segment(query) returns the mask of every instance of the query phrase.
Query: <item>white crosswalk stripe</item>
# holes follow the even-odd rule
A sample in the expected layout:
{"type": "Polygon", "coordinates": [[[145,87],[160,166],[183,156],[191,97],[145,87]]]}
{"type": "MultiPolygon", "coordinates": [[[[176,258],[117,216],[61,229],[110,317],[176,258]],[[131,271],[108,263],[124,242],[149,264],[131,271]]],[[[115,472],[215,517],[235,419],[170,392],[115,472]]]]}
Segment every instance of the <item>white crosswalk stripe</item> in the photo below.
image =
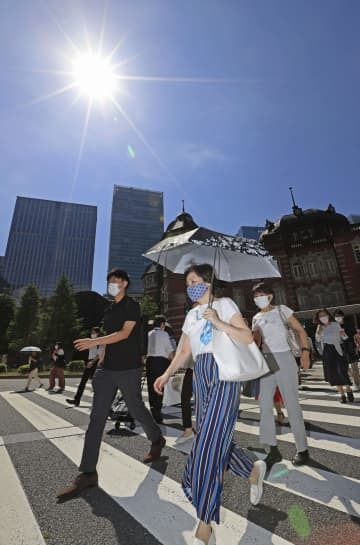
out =
{"type": "MultiPolygon", "coordinates": [[[[8,452],[7,445],[38,440],[51,442],[67,459],[77,465],[80,460],[86,424],[91,409],[92,387],[88,384],[79,408],[69,405],[65,399],[76,392],[76,386],[67,386],[63,394],[49,393],[38,388],[30,397],[0,391],[0,398],[6,401],[15,413],[29,422],[35,431],[24,433],[4,435],[0,440],[0,464],[1,472],[0,505],[4,504],[6,494],[2,486],[4,481],[7,490],[12,490],[13,501],[7,504],[5,519],[14,520],[16,529],[3,534],[4,515],[0,524],[0,545],[4,534],[7,545],[43,545],[45,542],[8,452]],[[71,419],[71,414],[78,414],[77,420],[71,419]],[[71,423],[81,421],[81,427],[71,423]]],[[[102,443],[99,466],[100,486],[119,506],[125,510],[163,545],[188,545],[192,543],[196,520],[195,511],[185,498],[179,482],[145,465],[138,459],[121,451],[121,437],[116,448],[106,442],[102,443]]],[[[348,473],[348,477],[328,470],[326,466],[303,466],[295,468],[288,459],[273,467],[266,481],[268,489],[277,490],[294,498],[312,503],[343,516],[360,517],[360,487],[359,474],[348,473]]],[[[360,439],[355,438],[359,425],[358,411],[360,406],[355,404],[343,406],[328,392],[310,391],[299,391],[305,420],[318,425],[316,431],[307,431],[309,446],[319,452],[331,452],[335,455],[342,455],[353,461],[360,457],[360,439]],[[322,432],[320,424],[344,426],[352,431],[353,437],[337,432],[322,432]]],[[[293,541],[267,530],[260,522],[256,524],[237,512],[235,506],[222,509],[221,516],[222,521],[217,533],[217,542],[229,545],[269,545],[291,545],[293,541]]],[[[177,447],[176,441],[180,434],[181,411],[178,406],[164,408],[166,426],[161,427],[171,452],[179,451],[189,453],[191,446],[191,441],[177,447]]],[[[234,427],[238,432],[254,436],[259,434],[259,407],[253,399],[242,400],[240,418],[234,427]]],[[[288,427],[279,427],[277,431],[279,440],[294,444],[294,439],[288,427]]],[[[248,493],[245,481],[238,479],[240,494],[248,493]]],[[[313,387],[325,389],[329,386],[320,381],[313,387]]],[[[145,436],[141,427],[137,427],[133,433],[145,436]]],[[[148,405],[146,384],[143,390],[144,401],[148,405]]],[[[255,452],[258,458],[264,457],[264,452],[255,452]]],[[[114,427],[110,421],[106,429],[114,427]]]]}
{"type": "Polygon", "coordinates": [[[41,545],[46,544],[44,540],[26,497],[17,474],[7,450],[5,446],[0,446],[0,470],[1,474],[0,497],[1,512],[0,523],[0,545],[15,545],[19,544],[34,545],[41,545]]]}

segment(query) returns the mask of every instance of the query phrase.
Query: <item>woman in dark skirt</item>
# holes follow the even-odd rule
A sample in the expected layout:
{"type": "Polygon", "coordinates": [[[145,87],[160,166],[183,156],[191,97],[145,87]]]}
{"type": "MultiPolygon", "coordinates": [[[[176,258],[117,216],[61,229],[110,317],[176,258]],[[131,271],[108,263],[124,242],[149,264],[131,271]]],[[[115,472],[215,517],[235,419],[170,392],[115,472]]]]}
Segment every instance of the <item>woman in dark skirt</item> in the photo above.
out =
{"type": "Polygon", "coordinates": [[[351,388],[351,382],[348,373],[348,365],[343,353],[341,345],[342,340],[341,335],[341,327],[334,319],[330,312],[326,309],[320,309],[315,316],[315,323],[317,323],[316,340],[322,344],[322,355],[326,379],[332,386],[336,386],[341,396],[341,403],[346,403],[345,386],[347,397],[349,402],[354,402],[354,397],[351,388]]]}

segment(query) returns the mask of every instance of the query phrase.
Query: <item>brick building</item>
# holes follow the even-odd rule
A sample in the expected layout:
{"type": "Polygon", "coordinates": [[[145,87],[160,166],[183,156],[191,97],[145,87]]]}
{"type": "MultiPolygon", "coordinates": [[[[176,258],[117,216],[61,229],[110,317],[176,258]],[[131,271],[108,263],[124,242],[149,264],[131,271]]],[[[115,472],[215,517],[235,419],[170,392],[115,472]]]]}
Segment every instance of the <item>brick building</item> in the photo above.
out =
{"type": "MultiPolygon", "coordinates": [[[[333,308],[342,307],[346,314],[360,315],[360,224],[353,224],[343,215],[336,212],[335,208],[331,205],[325,210],[309,209],[304,211],[294,203],[292,214],[285,215],[275,222],[267,221],[265,230],[261,237],[261,241],[272,256],[277,259],[282,278],[266,279],[273,286],[277,304],[287,304],[296,311],[299,318],[310,325],[314,310],[323,307],[333,308]]],[[[165,314],[179,336],[188,303],[186,297],[183,276],[168,271],[156,264],[150,264],[143,275],[144,292],[156,301],[160,311],[165,314]]],[[[224,284],[224,294],[233,298],[249,322],[256,310],[251,289],[256,281],[251,280],[224,284]]],[[[168,227],[163,238],[184,233],[198,227],[190,214],[182,213],[168,227]]]]}
{"type": "Polygon", "coordinates": [[[345,216],[336,212],[335,208],[331,205],[325,210],[309,209],[303,210],[294,203],[292,214],[286,215],[275,222],[267,221],[265,230],[261,237],[262,242],[271,255],[277,259],[284,283],[287,301],[290,307],[298,311],[303,311],[325,307],[341,307],[360,303],[360,224],[351,224],[345,216]]]}
{"type": "MultiPolygon", "coordinates": [[[[150,264],[143,275],[144,293],[152,297],[156,302],[161,313],[164,313],[174,329],[176,336],[179,336],[184,319],[189,303],[187,300],[184,280],[183,275],[175,274],[165,269],[161,265],[150,264]]],[[[255,282],[254,280],[229,283],[223,283],[224,287],[223,294],[233,298],[236,302],[244,315],[250,320],[255,311],[251,289],[255,282]]],[[[177,216],[175,220],[170,223],[162,239],[192,231],[198,227],[191,215],[184,212],[177,216]]],[[[285,289],[281,278],[273,278],[271,283],[277,295],[277,300],[282,303],[286,303],[285,294],[285,289]]]]}

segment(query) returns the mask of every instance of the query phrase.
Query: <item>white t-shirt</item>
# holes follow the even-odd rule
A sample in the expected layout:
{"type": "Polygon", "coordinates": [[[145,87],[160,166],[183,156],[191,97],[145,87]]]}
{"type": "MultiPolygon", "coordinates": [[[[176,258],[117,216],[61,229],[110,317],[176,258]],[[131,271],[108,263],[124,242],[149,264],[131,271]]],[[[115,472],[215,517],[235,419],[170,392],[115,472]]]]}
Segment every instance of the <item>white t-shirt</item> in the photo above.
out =
{"type": "MultiPolygon", "coordinates": [[[[213,340],[211,340],[205,347],[200,340],[200,336],[205,325],[206,321],[202,316],[208,305],[204,304],[191,309],[187,315],[182,330],[189,338],[194,361],[200,352],[205,353],[214,353],[213,340]]],[[[238,307],[232,299],[225,297],[213,301],[213,307],[218,313],[221,320],[225,322],[230,323],[232,317],[236,314],[241,314],[238,307]]]]}
{"type": "Polygon", "coordinates": [[[169,335],[166,331],[159,328],[155,328],[148,333],[148,346],[147,357],[162,357],[168,359],[171,353],[175,351],[169,335]]]}
{"type": "MultiPolygon", "coordinates": [[[[287,338],[287,329],[282,320],[278,307],[276,307],[271,310],[266,312],[259,312],[253,317],[252,324],[252,331],[258,330],[261,333],[263,342],[266,344],[270,351],[275,353],[280,352],[286,352],[290,350],[287,338]]],[[[293,311],[288,307],[282,304],[280,307],[283,316],[287,319],[293,315],[293,311]]]]}
{"type": "Polygon", "coordinates": [[[89,361],[94,359],[99,356],[100,358],[102,351],[102,345],[98,345],[90,349],[89,350],[88,359],[89,361]]]}

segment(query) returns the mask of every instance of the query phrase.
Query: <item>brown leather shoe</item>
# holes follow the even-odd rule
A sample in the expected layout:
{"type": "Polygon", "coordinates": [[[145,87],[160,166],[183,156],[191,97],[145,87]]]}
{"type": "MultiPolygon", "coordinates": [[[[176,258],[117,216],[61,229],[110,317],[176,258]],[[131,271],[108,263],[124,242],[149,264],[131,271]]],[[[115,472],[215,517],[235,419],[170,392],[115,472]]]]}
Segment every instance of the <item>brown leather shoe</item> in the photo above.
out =
{"type": "Polygon", "coordinates": [[[90,474],[82,473],[78,475],[72,484],[56,493],[58,499],[63,501],[74,497],[81,493],[84,489],[98,485],[98,475],[96,471],[90,474]]]}
{"type": "Polygon", "coordinates": [[[161,437],[158,442],[154,443],[151,444],[151,447],[149,453],[144,457],[143,462],[146,463],[150,463],[160,458],[162,450],[165,446],[166,442],[164,437],[161,437]]]}

